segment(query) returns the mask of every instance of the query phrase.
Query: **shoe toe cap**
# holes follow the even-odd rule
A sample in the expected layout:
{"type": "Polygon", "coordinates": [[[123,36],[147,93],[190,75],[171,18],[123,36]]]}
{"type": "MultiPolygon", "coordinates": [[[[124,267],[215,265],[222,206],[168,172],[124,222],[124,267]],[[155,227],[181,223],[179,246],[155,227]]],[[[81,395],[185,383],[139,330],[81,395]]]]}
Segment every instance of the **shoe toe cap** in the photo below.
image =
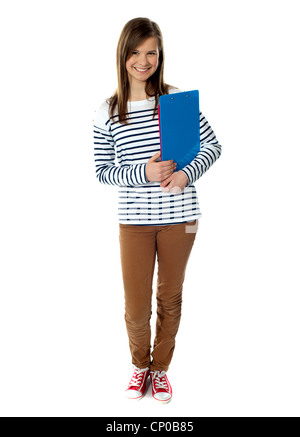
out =
{"type": "Polygon", "coordinates": [[[154,397],[156,400],[163,401],[167,401],[171,399],[172,395],[170,393],[164,392],[159,392],[155,393],[154,397]]]}
{"type": "Polygon", "coordinates": [[[142,396],[142,392],[141,392],[137,390],[131,389],[127,389],[125,392],[125,393],[127,397],[127,398],[132,399],[137,399],[141,397],[142,396]]]}

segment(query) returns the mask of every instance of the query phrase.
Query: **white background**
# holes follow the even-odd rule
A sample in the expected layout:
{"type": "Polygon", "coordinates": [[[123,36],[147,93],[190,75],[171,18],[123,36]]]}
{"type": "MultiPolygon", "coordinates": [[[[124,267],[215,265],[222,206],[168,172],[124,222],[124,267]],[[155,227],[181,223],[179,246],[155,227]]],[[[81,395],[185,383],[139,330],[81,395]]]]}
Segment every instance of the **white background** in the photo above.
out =
{"type": "MultiPolygon", "coordinates": [[[[299,24],[296,1],[233,1],[114,1],[27,1],[2,2],[0,14],[1,50],[1,216],[0,415],[8,416],[299,416],[300,364],[299,339],[299,134],[299,24]],[[131,360],[125,326],[117,215],[117,187],[100,185],[96,178],[93,153],[93,112],[116,88],[116,47],[122,28],[128,20],[140,16],[157,21],[163,33],[166,53],[165,81],[184,90],[199,89],[201,109],[214,130],[223,150],[222,156],[196,184],[202,216],[197,236],[187,269],[184,287],[183,312],[174,355],[168,374],[174,391],[173,401],[164,407],[155,404],[150,391],[142,401],[133,403],[123,396],[131,375],[131,360]]],[[[155,296],[156,269],[153,286],[155,296]]]]}

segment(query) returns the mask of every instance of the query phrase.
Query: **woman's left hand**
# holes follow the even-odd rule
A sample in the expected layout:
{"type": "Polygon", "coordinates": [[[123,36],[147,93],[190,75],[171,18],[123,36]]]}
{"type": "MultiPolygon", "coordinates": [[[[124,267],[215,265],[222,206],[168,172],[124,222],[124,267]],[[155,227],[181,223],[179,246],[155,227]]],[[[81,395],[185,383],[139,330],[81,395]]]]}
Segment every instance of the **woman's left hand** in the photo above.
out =
{"type": "Polygon", "coordinates": [[[176,194],[182,192],[187,185],[188,183],[188,179],[186,175],[183,171],[179,170],[174,172],[166,179],[159,185],[162,187],[162,192],[169,192],[169,190],[172,194],[176,194]]]}

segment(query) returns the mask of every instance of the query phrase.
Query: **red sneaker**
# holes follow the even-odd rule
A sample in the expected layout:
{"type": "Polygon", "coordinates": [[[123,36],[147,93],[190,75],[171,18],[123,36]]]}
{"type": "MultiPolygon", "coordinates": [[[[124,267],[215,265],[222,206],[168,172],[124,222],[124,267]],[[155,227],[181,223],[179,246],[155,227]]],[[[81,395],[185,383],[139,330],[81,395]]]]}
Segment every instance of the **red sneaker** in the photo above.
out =
{"type": "Polygon", "coordinates": [[[150,372],[149,368],[141,369],[135,366],[134,367],[134,371],[133,375],[125,392],[128,398],[137,400],[142,398],[145,395],[146,391],[146,382],[150,372]]]}
{"type": "Polygon", "coordinates": [[[170,401],[172,396],[172,388],[168,379],[165,371],[151,371],[150,374],[152,385],[152,394],[153,398],[164,403],[166,403],[170,401]]]}

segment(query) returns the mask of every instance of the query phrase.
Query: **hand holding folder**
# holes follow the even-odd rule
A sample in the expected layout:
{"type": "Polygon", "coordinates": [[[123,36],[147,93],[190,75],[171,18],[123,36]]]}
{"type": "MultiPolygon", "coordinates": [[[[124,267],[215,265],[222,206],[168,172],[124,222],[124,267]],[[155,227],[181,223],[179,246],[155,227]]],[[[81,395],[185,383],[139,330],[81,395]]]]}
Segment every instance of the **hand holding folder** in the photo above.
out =
{"type": "Polygon", "coordinates": [[[200,134],[199,111],[199,90],[193,90],[185,92],[175,93],[160,96],[159,100],[158,111],[160,135],[160,139],[161,157],[162,161],[173,159],[177,164],[176,170],[180,170],[191,162],[196,156],[200,149],[200,134]]]}

